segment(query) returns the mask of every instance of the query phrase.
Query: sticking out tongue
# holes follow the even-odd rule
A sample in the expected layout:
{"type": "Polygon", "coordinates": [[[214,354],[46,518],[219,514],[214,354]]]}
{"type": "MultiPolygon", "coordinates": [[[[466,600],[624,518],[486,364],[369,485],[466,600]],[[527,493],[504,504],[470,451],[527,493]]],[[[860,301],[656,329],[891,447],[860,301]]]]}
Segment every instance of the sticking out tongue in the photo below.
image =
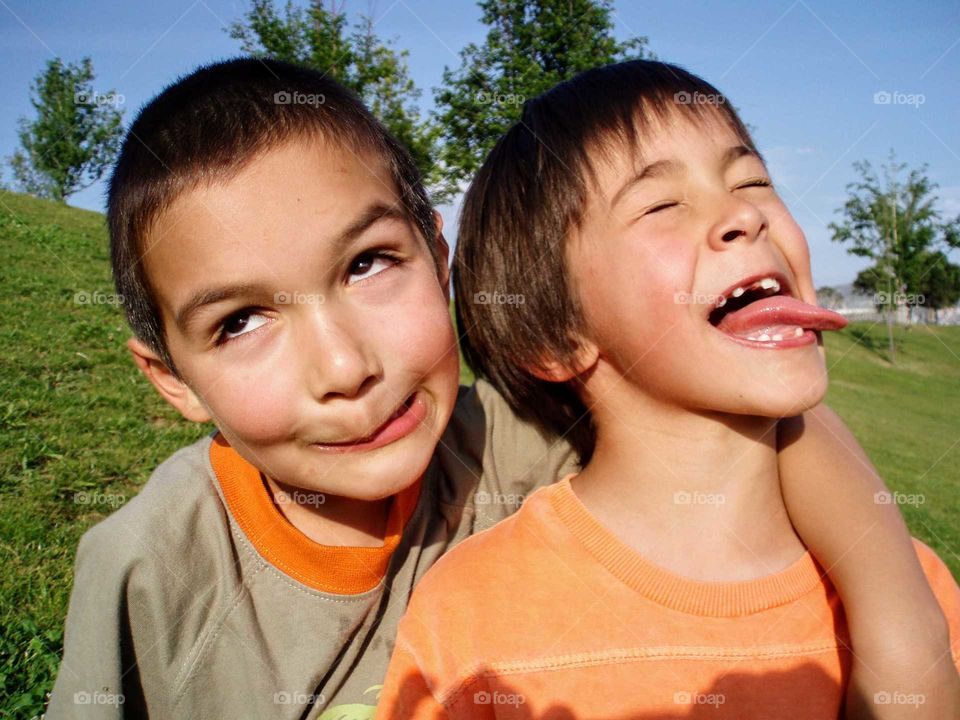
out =
{"type": "Polygon", "coordinates": [[[727,334],[746,337],[763,331],[771,335],[780,334],[785,337],[794,333],[798,327],[804,330],[838,330],[844,328],[848,322],[846,318],[836,312],[805,303],[789,296],[779,295],[763,298],[725,315],[717,325],[718,329],[727,334]]]}

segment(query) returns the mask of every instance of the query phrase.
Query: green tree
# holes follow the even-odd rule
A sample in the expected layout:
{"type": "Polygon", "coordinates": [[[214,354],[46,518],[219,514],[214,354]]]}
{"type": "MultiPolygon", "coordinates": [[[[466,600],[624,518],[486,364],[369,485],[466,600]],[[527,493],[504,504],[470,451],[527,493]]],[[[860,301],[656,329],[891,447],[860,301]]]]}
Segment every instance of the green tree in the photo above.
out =
{"type": "Polygon", "coordinates": [[[124,97],[114,92],[99,93],[93,89],[94,73],[91,60],[85,57],[79,64],[64,64],[60,58],[53,58],[35,79],[31,91],[31,103],[36,112],[35,120],[20,118],[18,135],[21,147],[9,159],[14,179],[21,190],[38,196],[65,202],[66,198],[100,179],[116,157],[122,134],[122,113],[119,109],[124,97]]]}
{"type": "Polygon", "coordinates": [[[434,162],[436,132],[422,119],[416,103],[421,93],[409,75],[406,51],[399,51],[376,35],[372,15],[361,15],[351,29],[341,2],[311,0],[305,8],[296,6],[289,0],[281,12],[271,0],[253,0],[250,8],[241,20],[234,22],[228,30],[231,37],[240,41],[245,52],[300,64],[324,72],[355,92],[373,112],[408,149],[437,201],[443,201],[442,188],[438,187],[439,171],[434,162]]]}
{"type": "Polygon", "coordinates": [[[641,37],[620,42],[613,35],[614,22],[610,0],[479,0],[483,22],[489,28],[483,44],[469,43],[461,52],[460,67],[444,71],[442,87],[435,90],[436,113],[434,118],[441,140],[440,157],[444,170],[448,193],[452,193],[476,171],[498,138],[520,117],[524,101],[587,69],[625,59],[649,56],[646,50],[647,38],[641,37]]]}
{"type": "Polygon", "coordinates": [[[944,252],[924,253],[922,262],[917,264],[920,275],[915,284],[922,298],[922,305],[934,312],[934,321],[937,322],[939,310],[957,305],[960,300],[960,266],[950,262],[944,252]]]}
{"type": "Polygon", "coordinates": [[[833,240],[846,245],[849,253],[874,260],[873,265],[859,274],[854,284],[859,290],[874,294],[877,306],[886,315],[891,361],[895,361],[892,327],[895,313],[909,296],[922,294],[922,284],[932,265],[928,254],[960,247],[960,217],[943,223],[937,208],[937,185],[928,178],[926,165],[908,171],[905,181],[901,181],[901,175],[908,165],[897,162],[895,154],[891,151],[888,163],[882,166],[882,178],[867,161],[857,161],[853,167],[861,177],[847,186],[850,196],[839,212],[843,212],[843,222],[829,224],[833,240]]]}

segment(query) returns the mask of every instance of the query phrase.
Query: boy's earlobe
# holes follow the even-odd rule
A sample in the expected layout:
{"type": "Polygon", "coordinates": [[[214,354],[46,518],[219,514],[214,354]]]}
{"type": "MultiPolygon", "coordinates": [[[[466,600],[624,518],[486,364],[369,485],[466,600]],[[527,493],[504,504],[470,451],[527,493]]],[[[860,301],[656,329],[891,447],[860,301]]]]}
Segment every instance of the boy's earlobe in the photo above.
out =
{"type": "Polygon", "coordinates": [[[212,419],[210,414],[197,395],[178,377],[173,373],[154,351],[134,336],[127,341],[127,346],[137,366],[165,400],[174,407],[188,420],[201,423],[208,422],[212,419]]]}
{"type": "Polygon", "coordinates": [[[441,214],[434,209],[433,213],[435,221],[435,235],[433,239],[437,260],[439,281],[447,299],[449,302],[450,296],[450,277],[449,254],[449,246],[442,232],[443,226],[443,222],[441,214]]]}
{"type": "Polygon", "coordinates": [[[596,345],[581,338],[578,342],[578,349],[570,364],[563,363],[551,357],[545,357],[537,365],[526,368],[530,373],[541,380],[558,383],[567,382],[593,368],[597,363],[599,356],[599,351],[596,345]]]}

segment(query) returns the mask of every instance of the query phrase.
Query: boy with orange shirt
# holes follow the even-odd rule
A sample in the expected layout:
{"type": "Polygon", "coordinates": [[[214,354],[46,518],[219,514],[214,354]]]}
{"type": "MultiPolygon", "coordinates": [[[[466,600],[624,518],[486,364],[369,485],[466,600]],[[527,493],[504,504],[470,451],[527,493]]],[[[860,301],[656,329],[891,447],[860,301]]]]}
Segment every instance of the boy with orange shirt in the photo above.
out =
{"type": "MultiPolygon", "coordinates": [[[[391,654],[397,622],[415,585],[434,561],[459,541],[509,515],[524,496],[577,467],[570,447],[516,416],[488,383],[458,389],[458,357],[448,310],[447,246],[410,157],[352,94],[320,73],[269,60],[241,59],[204,67],[173,84],[144,108],[130,128],[109,188],[108,214],[114,275],[135,337],[127,343],[143,375],[188,421],[216,423],[216,433],[180,450],[158,467],[137,497],[85,535],[79,547],[62,662],[48,714],[49,718],[333,718],[370,716],[391,654]]],[[[831,515],[803,505],[802,495],[836,494],[838,511],[849,515],[883,486],[868,468],[851,462],[849,433],[821,408],[807,415],[813,425],[796,442],[785,439],[783,483],[798,490],[798,522],[831,515]],[[812,479],[804,467],[828,455],[839,465],[812,479]]],[[[819,542],[831,566],[856,527],[811,527],[808,542],[819,542]]],[[[870,519],[895,532],[896,517],[887,506],[874,506],[870,519]]],[[[909,597],[909,567],[890,566],[909,597]]],[[[886,619],[865,603],[855,604],[874,624],[886,619]]],[[[862,569],[841,567],[837,576],[854,583],[862,569]]],[[[936,648],[936,621],[928,622],[932,637],[924,648],[936,648]]]]}
{"type": "MultiPolygon", "coordinates": [[[[908,674],[888,673],[875,661],[901,652],[896,640],[864,633],[859,609],[851,609],[849,632],[839,596],[810,552],[802,521],[790,524],[777,474],[777,419],[798,415],[821,401],[828,382],[819,332],[843,328],[845,319],[815,305],[806,240],[774,189],[759,152],[732,107],[716,89],[678,66],[638,60],[589,71],[529,102],[520,121],[499,141],[466,194],[455,264],[458,320],[466,330],[465,356],[521,414],[573,442],[584,468],[533,494],[516,515],[460,544],[434,566],[417,588],[401,625],[377,718],[638,718],[835,719],[842,713],[852,664],[858,676],[847,698],[847,716],[948,718],[958,715],[956,666],[960,652],[960,590],[942,561],[923,543],[915,545],[924,572],[915,585],[932,589],[949,624],[950,648],[908,674]],[[524,295],[524,303],[500,306],[468,300],[495,291],[524,295]]],[[[885,539],[870,533],[854,503],[843,520],[851,524],[846,552],[862,569],[883,559],[885,539]]],[[[882,595],[890,579],[864,574],[858,587],[840,587],[862,604],[882,595]]],[[[810,478],[824,471],[811,461],[810,478]]]]}

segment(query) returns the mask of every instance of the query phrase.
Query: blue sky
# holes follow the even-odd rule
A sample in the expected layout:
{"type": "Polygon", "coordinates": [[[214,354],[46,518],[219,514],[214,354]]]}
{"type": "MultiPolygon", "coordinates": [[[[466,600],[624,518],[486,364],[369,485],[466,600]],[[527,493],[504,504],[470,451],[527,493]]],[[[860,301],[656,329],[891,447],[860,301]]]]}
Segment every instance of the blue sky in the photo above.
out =
{"type": "MultiPolygon", "coordinates": [[[[891,147],[911,166],[929,164],[929,175],[940,185],[941,209],[950,218],[960,213],[960,2],[925,3],[794,0],[696,2],[685,0],[615,1],[616,34],[621,38],[644,35],[659,58],[683,65],[706,78],[730,96],[754,131],[782,194],[810,241],[817,286],[848,283],[866,263],[830,241],[828,226],[846,197],[845,186],[854,179],[853,160],[884,161],[891,147]],[[877,92],[897,93],[887,105],[874,102],[877,92]]],[[[0,0],[0,157],[5,158],[16,149],[16,118],[29,114],[28,89],[33,78],[53,55],[72,62],[89,55],[97,72],[96,91],[115,90],[124,97],[125,120],[162,87],[199,64],[236,54],[240,47],[223,29],[249,7],[245,0],[168,0],[158,3],[134,3],[127,0],[0,0]]],[[[409,51],[410,74],[424,91],[420,103],[428,110],[445,65],[458,65],[458,50],[469,41],[480,41],[486,33],[473,0],[380,0],[372,5],[378,32],[409,51]]],[[[104,190],[102,182],[70,198],[73,205],[101,211],[104,190]]],[[[370,2],[347,2],[348,13],[369,11],[370,2]]],[[[443,208],[447,228],[455,227],[456,206],[443,208]]]]}

